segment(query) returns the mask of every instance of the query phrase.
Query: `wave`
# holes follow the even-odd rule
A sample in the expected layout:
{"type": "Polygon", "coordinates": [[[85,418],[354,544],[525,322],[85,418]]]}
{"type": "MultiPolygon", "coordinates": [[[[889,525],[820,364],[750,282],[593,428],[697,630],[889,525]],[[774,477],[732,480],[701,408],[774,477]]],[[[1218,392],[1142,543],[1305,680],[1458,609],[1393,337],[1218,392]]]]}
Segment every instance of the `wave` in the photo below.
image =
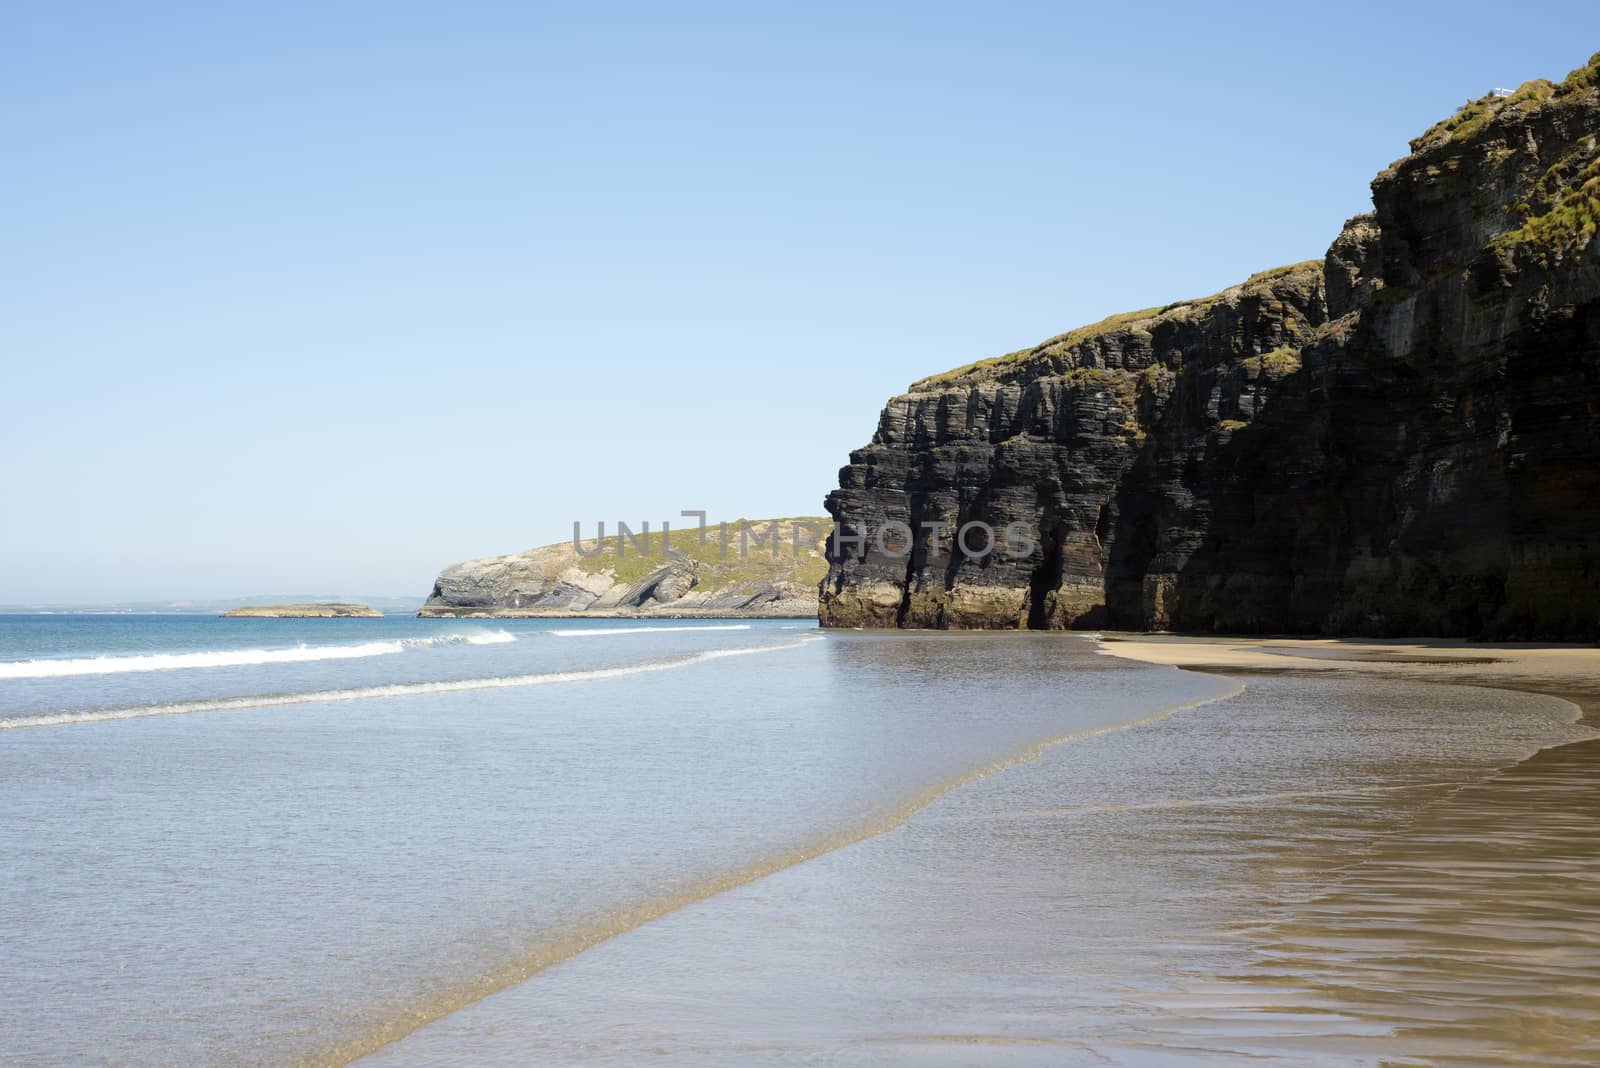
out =
{"type": "Polygon", "coordinates": [[[210,650],[185,653],[164,653],[0,662],[0,679],[32,679],[290,663],[363,658],[401,653],[413,649],[460,643],[474,645],[499,644],[517,641],[516,636],[502,630],[416,638],[375,641],[344,645],[302,646],[279,649],[210,650]]]}
{"type": "Polygon", "coordinates": [[[715,625],[628,626],[603,627],[574,629],[559,629],[548,631],[552,635],[560,637],[579,637],[583,636],[692,631],[734,631],[751,629],[750,624],[721,624],[715,625]]]}
{"type": "Polygon", "coordinates": [[[445,642],[459,640],[471,645],[483,645],[513,643],[517,641],[516,636],[504,630],[496,630],[484,632],[473,632],[461,635],[452,635],[420,640],[425,641],[440,641],[445,642]]]}
{"type": "Polygon", "coordinates": [[[603,680],[673,669],[722,658],[787,650],[821,639],[820,635],[775,645],[705,651],[675,658],[622,667],[472,679],[390,684],[355,688],[235,697],[117,708],[80,710],[0,719],[0,730],[68,725],[150,717],[239,710],[302,704],[316,704],[371,699],[603,680]]]}

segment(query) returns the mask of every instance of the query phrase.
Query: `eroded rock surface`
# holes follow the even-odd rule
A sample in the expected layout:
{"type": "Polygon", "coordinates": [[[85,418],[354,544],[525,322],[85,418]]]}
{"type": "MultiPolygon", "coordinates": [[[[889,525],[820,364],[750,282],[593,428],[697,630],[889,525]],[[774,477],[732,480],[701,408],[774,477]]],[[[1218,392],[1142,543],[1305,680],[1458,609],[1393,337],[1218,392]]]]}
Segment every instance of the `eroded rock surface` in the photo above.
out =
{"type": "Polygon", "coordinates": [[[1600,56],[1559,85],[1533,81],[1507,100],[1484,99],[1430,130],[1372,184],[1374,212],[1349,221],[1322,260],[1266,272],[1213,297],[1116,317],[1025,350],[920,381],[887,404],[870,444],[854,453],[826,507],[847,534],[899,522],[923,532],[908,556],[843,539],[833,545],[819,607],[826,626],[1115,628],[1268,633],[1471,636],[1595,640],[1600,627],[1600,56]],[[972,521],[1030,526],[1038,543],[1014,558],[1023,541],[963,553],[954,531],[972,521]]]}

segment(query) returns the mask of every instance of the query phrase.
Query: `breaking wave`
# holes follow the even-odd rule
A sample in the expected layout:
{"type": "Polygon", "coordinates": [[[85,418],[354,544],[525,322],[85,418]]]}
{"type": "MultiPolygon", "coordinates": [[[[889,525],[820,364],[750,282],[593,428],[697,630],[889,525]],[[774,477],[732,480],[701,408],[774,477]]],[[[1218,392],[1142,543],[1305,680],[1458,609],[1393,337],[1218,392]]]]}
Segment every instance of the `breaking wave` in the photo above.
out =
{"type": "Polygon", "coordinates": [[[601,680],[674,669],[721,658],[789,650],[823,638],[815,636],[773,645],[744,648],[710,650],[674,658],[621,667],[525,675],[396,684],[293,693],[256,695],[104,709],[91,709],[39,714],[0,720],[0,730],[77,724],[148,717],[239,710],[288,705],[324,703],[601,680]]]}
{"type": "Polygon", "coordinates": [[[362,642],[353,644],[265,649],[212,650],[182,653],[164,653],[0,662],[0,679],[32,679],[116,674],[365,658],[403,653],[407,650],[454,644],[499,644],[516,641],[515,636],[504,630],[497,630],[417,638],[362,642]]]}
{"type": "Polygon", "coordinates": [[[565,629],[550,630],[550,634],[560,637],[574,637],[623,634],[693,631],[735,631],[752,629],[749,624],[719,624],[713,625],[623,626],[565,629]]]}

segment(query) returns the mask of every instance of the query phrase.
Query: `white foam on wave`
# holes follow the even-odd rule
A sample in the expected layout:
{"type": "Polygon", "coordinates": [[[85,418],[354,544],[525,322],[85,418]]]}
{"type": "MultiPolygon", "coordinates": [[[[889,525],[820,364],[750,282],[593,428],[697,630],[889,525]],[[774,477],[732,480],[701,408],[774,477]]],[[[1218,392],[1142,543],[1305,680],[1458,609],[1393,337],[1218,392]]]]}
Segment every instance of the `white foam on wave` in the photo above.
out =
{"type": "Polygon", "coordinates": [[[550,634],[560,637],[576,637],[604,635],[698,631],[735,631],[752,629],[749,624],[721,624],[715,625],[628,626],[604,627],[550,630],[550,634]]]}
{"type": "Polygon", "coordinates": [[[330,703],[377,698],[399,697],[601,680],[675,669],[721,658],[789,650],[824,638],[819,635],[779,644],[755,647],[711,650],[679,657],[623,667],[472,679],[392,684],[334,690],[249,696],[108,709],[95,709],[42,714],[0,720],[0,730],[54,726],[206,712],[230,711],[289,705],[330,703]]]}
{"type": "Polygon", "coordinates": [[[445,636],[442,641],[459,640],[472,645],[485,645],[511,643],[517,641],[516,636],[504,630],[483,632],[473,632],[462,635],[445,636]]]}
{"type": "Polygon", "coordinates": [[[408,650],[460,643],[477,645],[515,642],[517,637],[503,630],[496,630],[325,646],[300,646],[278,649],[211,650],[185,653],[166,653],[0,662],[0,679],[32,679],[308,662],[364,658],[402,653],[408,650]]]}

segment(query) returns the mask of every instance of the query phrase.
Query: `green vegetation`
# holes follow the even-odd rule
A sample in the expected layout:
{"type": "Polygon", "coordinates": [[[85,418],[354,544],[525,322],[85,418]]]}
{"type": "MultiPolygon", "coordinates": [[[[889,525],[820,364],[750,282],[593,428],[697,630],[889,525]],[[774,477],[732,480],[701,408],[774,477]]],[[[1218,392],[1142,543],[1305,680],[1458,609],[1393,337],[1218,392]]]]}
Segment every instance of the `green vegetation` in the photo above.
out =
{"type": "MultiPolygon", "coordinates": [[[[910,387],[911,392],[928,391],[954,385],[964,380],[1005,367],[1063,355],[1074,348],[1114,332],[1144,325],[1175,311],[1204,312],[1223,296],[1219,293],[1203,298],[1176,302],[1110,316],[1097,322],[1076,328],[1033,347],[978,361],[916,381],[910,387]]],[[[1262,271],[1252,275],[1241,285],[1247,286],[1267,284],[1301,271],[1321,268],[1322,260],[1310,260],[1262,271]]]]}
{"type": "Polygon", "coordinates": [[[1045,343],[1041,348],[1060,349],[1076,345],[1104,335],[1115,330],[1125,329],[1152,318],[1176,305],[1165,305],[1112,315],[1093,324],[1076,328],[1045,343]]]}
{"type": "Polygon", "coordinates": [[[1586,65],[1570,72],[1560,86],[1559,90],[1564,93],[1576,91],[1600,85],[1600,51],[1591,56],[1586,65]]]}
{"type": "MultiPolygon", "coordinates": [[[[1447,142],[1463,142],[1471,140],[1488,128],[1494,118],[1506,109],[1532,109],[1555,97],[1600,85],[1600,53],[1596,53],[1585,66],[1572,71],[1562,83],[1556,85],[1545,79],[1534,79],[1524,83],[1506,97],[1485,96],[1469,102],[1453,115],[1436,123],[1410,142],[1412,153],[1448,134],[1447,142]]],[[[1377,179],[1382,180],[1395,174],[1410,156],[1395,161],[1381,171],[1377,179]]]]}
{"type": "Polygon", "coordinates": [[[1083,386],[1087,385],[1102,386],[1108,384],[1116,373],[1109,369],[1098,367],[1077,367],[1071,369],[1060,377],[1067,386],[1083,386]]]}
{"type": "Polygon", "coordinates": [[[1242,365],[1248,370],[1256,374],[1264,372],[1274,375],[1286,375],[1299,371],[1302,365],[1299,350],[1288,346],[1275,349],[1263,354],[1246,358],[1242,365]]]}
{"type": "Polygon", "coordinates": [[[1536,185],[1530,201],[1516,206],[1525,219],[1521,226],[1496,238],[1490,247],[1499,251],[1521,246],[1530,248],[1538,258],[1545,258],[1555,251],[1587,244],[1600,230],[1600,158],[1586,161],[1571,155],[1550,167],[1536,185]]]}
{"type": "MultiPolygon", "coordinates": [[[[833,523],[828,517],[789,517],[775,520],[737,520],[726,524],[727,548],[724,556],[720,526],[708,525],[703,544],[698,526],[670,531],[670,550],[698,562],[697,590],[712,592],[730,583],[749,588],[765,582],[787,581],[803,586],[816,586],[826,574],[827,562],[817,550],[817,542],[831,534],[833,523]],[[799,556],[794,552],[795,525],[802,525],[799,556]],[[745,553],[741,554],[740,525],[748,530],[745,553]],[[771,531],[776,527],[776,547],[771,542],[771,531]]],[[[650,531],[649,555],[644,557],[631,539],[626,539],[619,554],[616,532],[608,532],[601,551],[592,556],[578,556],[573,562],[582,571],[593,574],[610,569],[617,584],[631,584],[646,577],[667,563],[661,530],[650,531]]]]}
{"type": "Polygon", "coordinates": [[[1550,98],[1556,92],[1556,86],[1547,80],[1540,78],[1523,83],[1505,102],[1507,106],[1518,105],[1529,105],[1539,103],[1550,98]]]}
{"type": "Polygon", "coordinates": [[[1600,179],[1590,179],[1585,186],[1566,197],[1548,212],[1530,219],[1521,227],[1495,240],[1495,246],[1528,245],[1544,252],[1586,244],[1600,229],[1600,179]]]}
{"type": "Polygon", "coordinates": [[[1466,139],[1482,127],[1493,113],[1498,102],[1492,97],[1486,96],[1470,102],[1453,115],[1429,128],[1423,136],[1422,140],[1427,140],[1437,133],[1448,133],[1452,141],[1466,139]]]}
{"type": "Polygon", "coordinates": [[[1245,285],[1259,284],[1279,279],[1294,273],[1314,268],[1320,269],[1323,263],[1322,259],[1314,259],[1283,266],[1272,268],[1253,274],[1246,280],[1245,285]]]}
{"type": "Polygon", "coordinates": [[[1524,83],[1508,97],[1484,96],[1472,101],[1453,115],[1429,128],[1422,137],[1412,142],[1413,149],[1441,134],[1449,134],[1449,141],[1456,142],[1469,140],[1485,129],[1495,116],[1508,107],[1530,107],[1549,99],[1557,92],[1557,87],[1545,79],[1535,79],[1524,83]]]}
{"type": "Polygon", "coordinates": [[[1000,356],[984,359],[935,375],[914,382],[910,388],[912,392],[935,388],[965,377],[976,371],[1005,364],[1022,362],[1036,351],[1038,347],[1014,351],[1000,356]]]}
{"type": "Polygon", "coordinates": [[[945,372],[922,379],[912,384],[911,391],[915,392],[941,387],[973,375],[973,373],[1026,362],[1033,357],[1046,357],[1062,353],[1067,349],[1119,329],[1124,329],[1154,318],[1162,312],[1178,305],[1166,305],[1113,315],[1095,323],[1079,327],[1033,347],[982,360],[945,372]]]}
{"type": "Polygon", "coordinates": [[[1595,174],[1595,161],[1587,161],[1575,153],[1554,162],[1538,180],[1530,194],[1530,199],[1515,206],[1518,212],[1525,216],[1533,214],[1536,206],[1541,209],[1547,209],[1557,204],[1569,190],[1581,187],[1587,179],[1595,174]]]}

